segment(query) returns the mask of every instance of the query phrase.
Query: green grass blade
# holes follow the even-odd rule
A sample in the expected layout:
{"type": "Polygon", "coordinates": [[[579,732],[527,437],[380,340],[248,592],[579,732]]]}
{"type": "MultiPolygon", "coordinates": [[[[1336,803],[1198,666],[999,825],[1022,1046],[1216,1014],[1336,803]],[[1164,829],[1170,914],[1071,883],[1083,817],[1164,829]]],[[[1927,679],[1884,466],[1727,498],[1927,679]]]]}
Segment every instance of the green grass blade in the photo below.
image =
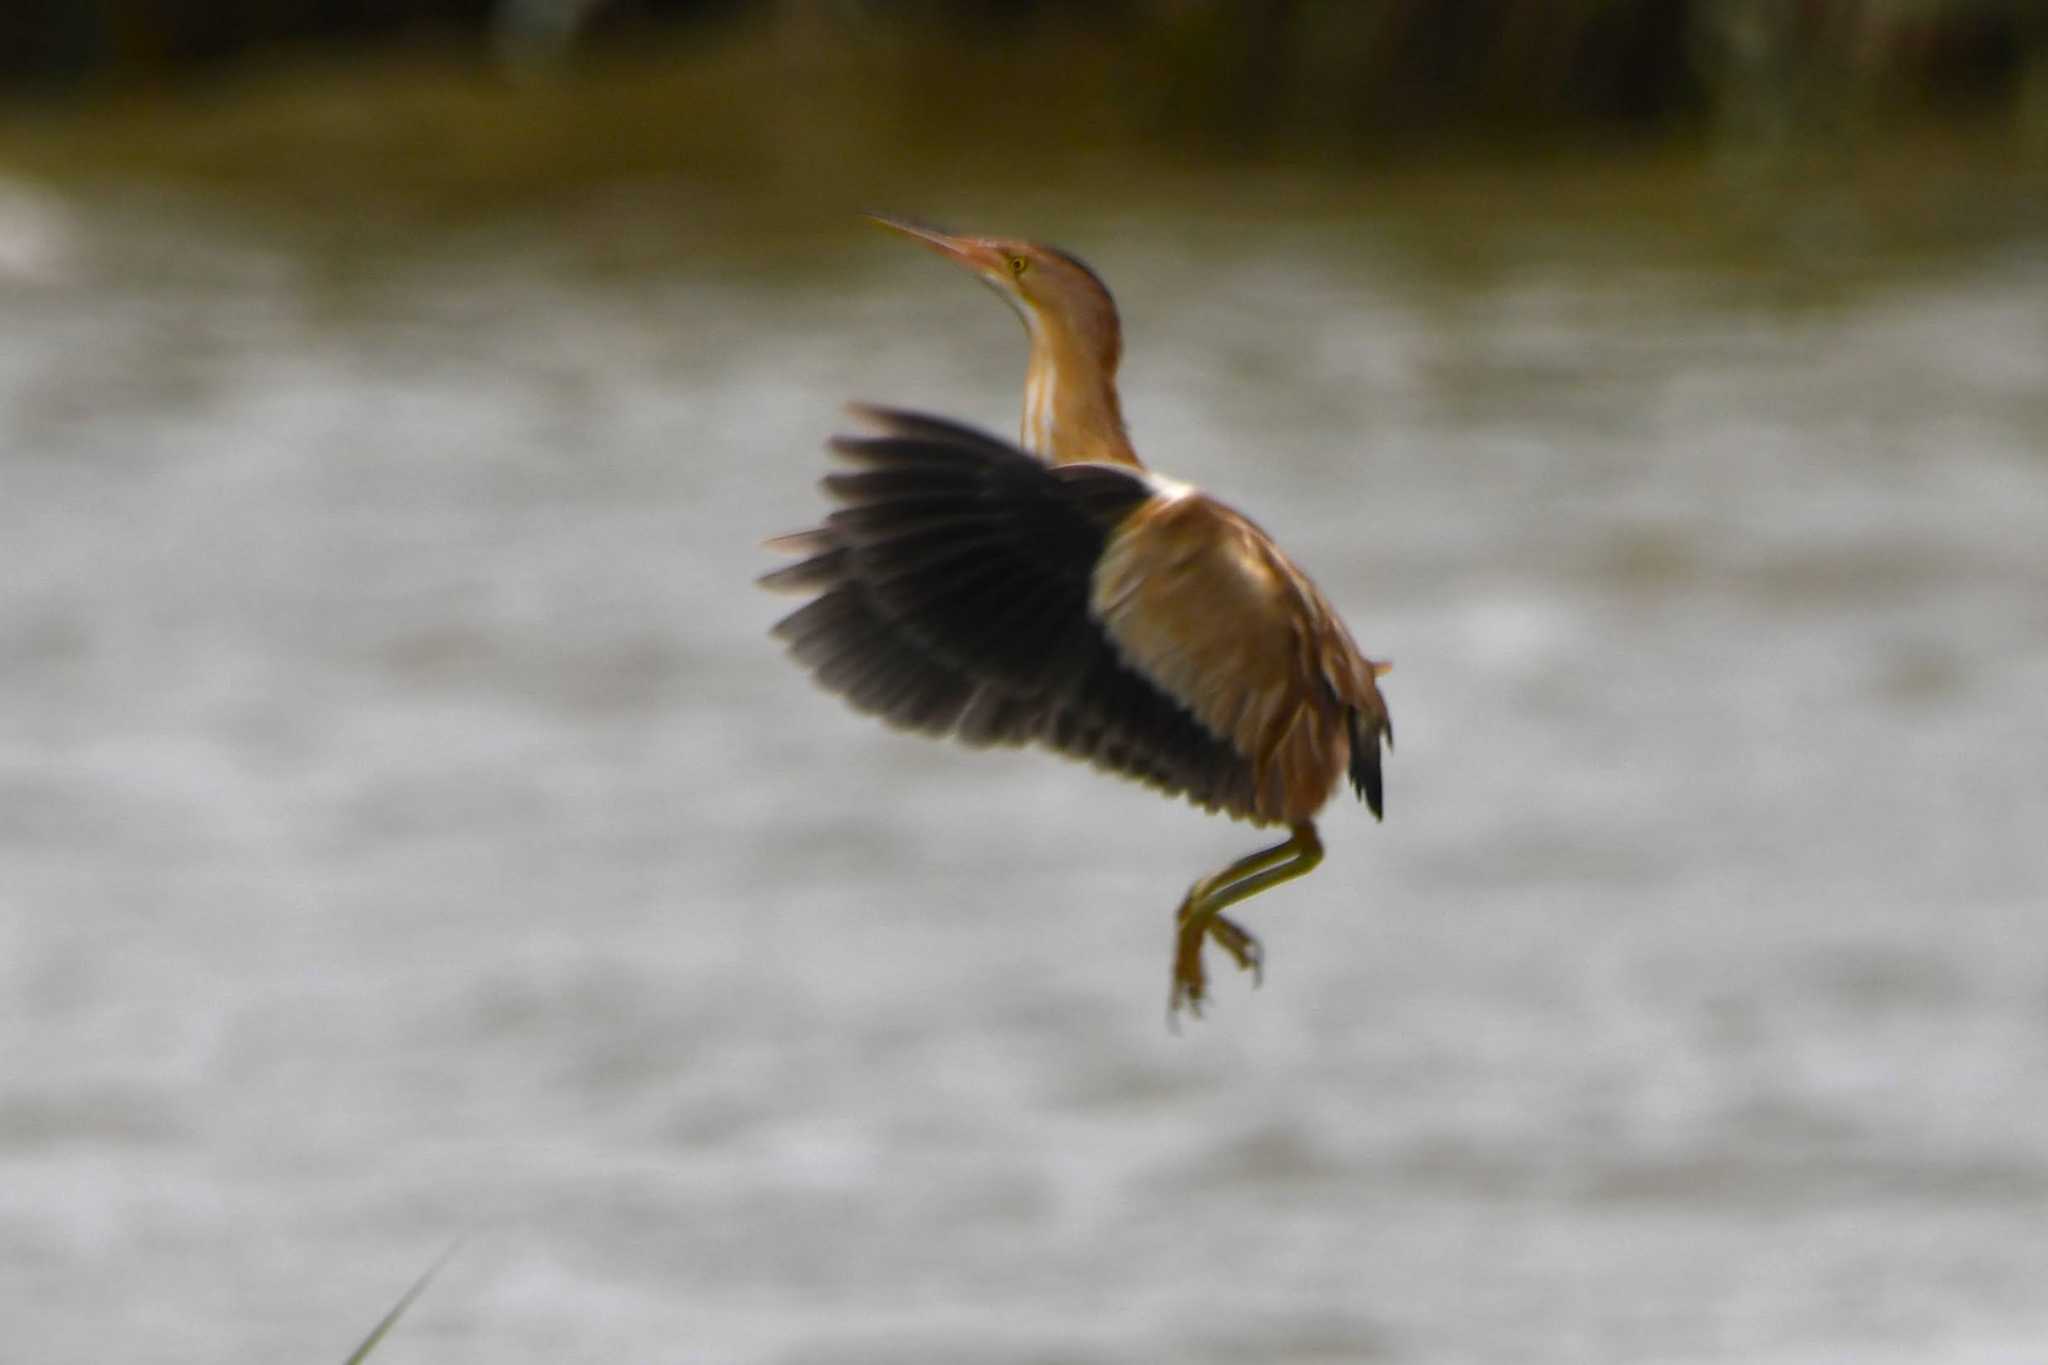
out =
{"type": "Polygon", "coordinates": [[[376,1325],[370,1333],[347,1359],[344,1365],[361,1365],[462,1246],[462,1239],[457,1239],[422,1273],[376,1325]]]}

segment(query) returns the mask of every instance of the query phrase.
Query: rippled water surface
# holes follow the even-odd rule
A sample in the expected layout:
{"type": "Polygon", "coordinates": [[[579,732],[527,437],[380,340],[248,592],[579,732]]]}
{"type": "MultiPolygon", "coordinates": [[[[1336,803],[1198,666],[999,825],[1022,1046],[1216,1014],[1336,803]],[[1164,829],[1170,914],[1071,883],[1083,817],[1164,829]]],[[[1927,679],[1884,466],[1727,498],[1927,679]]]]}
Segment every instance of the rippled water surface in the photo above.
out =
{"type": "Polygon", "coordinates": [[[1325,868],[1250,909],[1270,955],[1264,990],[1229,976],[1209,1017],[1175,1038],[1164,1028],[1169,915],[1183,886],[1261,836],[1048,757],[965,752],[889,734],[814,691],[763,636],[785,603],[753,590],[761,538],[814,517],[821,442],[850,396],[927,405],[1010,430],[1022,375],[1016,325],[964,279],[852,222],[790,270],[686,256],[611,267],[588,259],[602,216],[349,258],[176,210],[140,215],[13,186],[0,199],[0,1284],[7,1358],[28,1361],[337,1359],[451,1238],[467,1245],[378,1356],[395,1361],[2039,1361],[2048,1336],[2048,251],[2026,238],[1943,254],[1794,242],[1741,261],[1530,220],[1474,225],[1476,246],[1385,212],[1242,230],[1164,215],[1085,221],[1071,240],[1119,289],[1129,319],[1128,410],[1142,451],[1252,512],[1316,574],[1369,652],[1396,660],[1387,822],[1333,804],[1325,868]]]}

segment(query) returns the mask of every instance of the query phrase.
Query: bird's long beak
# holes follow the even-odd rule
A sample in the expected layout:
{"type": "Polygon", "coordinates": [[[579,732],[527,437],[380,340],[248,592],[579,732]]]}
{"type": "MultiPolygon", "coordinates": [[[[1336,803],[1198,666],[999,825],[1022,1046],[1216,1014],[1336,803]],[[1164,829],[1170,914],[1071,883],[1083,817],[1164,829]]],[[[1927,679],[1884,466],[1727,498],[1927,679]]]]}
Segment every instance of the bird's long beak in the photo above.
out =
{"type": "Polygon", "coordinates": [[[929,226],[878,214],[866,214],[870,221],[915,240],[942,256],[987,277],[1001,279],[1006,271],[1003,254],[991,245],[979,239],[949,234],[929,226]]]}

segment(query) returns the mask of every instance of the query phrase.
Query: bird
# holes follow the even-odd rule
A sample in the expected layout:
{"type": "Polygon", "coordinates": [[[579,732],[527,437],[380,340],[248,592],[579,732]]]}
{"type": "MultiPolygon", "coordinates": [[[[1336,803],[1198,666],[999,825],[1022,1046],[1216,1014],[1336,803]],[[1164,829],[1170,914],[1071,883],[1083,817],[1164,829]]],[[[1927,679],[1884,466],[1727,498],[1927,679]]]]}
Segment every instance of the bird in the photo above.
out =
{"type": "Polygon", "coordinates": [[[1345,777],[1377,820],[1383,817],[1382,743],[1391,751],[1394,729],[1377,681],[1391,665],[1363,656],[1331,602],[1256,522],[1198,489],[1150,469],[1133,448],[1118,401],[1121,323],[1112,294],[1092,268],[1062,249],[1018,238],[958,235],[905,219],[869,216],[970,271],[1019,314],[1030,344],[1018,444],[943,417],[880,405],[849,405],[868,434],[832,436],[827,447],[845,466],[821,481],[835,507],[818,526],[765,543],[797,561],[761,576],[761,586],[810,597],[770,631],[827,692],[899,729],[977,746],[1037,747],[1077,759],[1258,827],[1285,826],[1288,837],[1194,881],[1175,910],[1168,1016],[1200,1015],[1211,994],[1202,948],[1211,940],[1258,983],[1265,967],[1261,943],[1223,911],[1313,870],[1325,857],[1315,819],[1345,777]]]}

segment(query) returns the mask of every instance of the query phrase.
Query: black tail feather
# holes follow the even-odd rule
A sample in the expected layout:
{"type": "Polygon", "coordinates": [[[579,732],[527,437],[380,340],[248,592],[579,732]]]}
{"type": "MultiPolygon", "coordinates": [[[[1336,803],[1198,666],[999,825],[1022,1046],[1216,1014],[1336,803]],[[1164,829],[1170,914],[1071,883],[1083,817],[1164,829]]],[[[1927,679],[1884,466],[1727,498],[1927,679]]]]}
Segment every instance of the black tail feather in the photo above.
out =
{"type": "Polygon", "coordinates": [[[1358,710],[1351,710],[1348,714],[1351,749],[1349,776],[1356,792],[1366,803],[1376,819],[1383,819],[1383,784],[1380,745],[1382,736],[1392,748],[1392,730],[1390,722],[1383,718],[1370,717],[1358,710]]]}

